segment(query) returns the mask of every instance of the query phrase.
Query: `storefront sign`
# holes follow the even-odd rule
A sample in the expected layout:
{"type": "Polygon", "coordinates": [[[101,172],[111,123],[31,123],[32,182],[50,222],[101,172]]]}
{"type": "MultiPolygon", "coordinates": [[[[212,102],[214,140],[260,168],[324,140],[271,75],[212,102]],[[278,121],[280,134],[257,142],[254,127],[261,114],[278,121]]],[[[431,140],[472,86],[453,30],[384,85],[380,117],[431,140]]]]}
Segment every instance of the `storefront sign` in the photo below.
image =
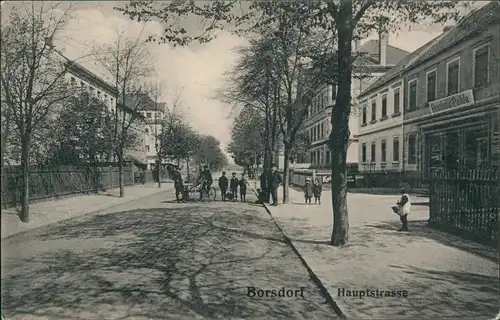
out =
{"type": "Polygon", "coordinates": [[[431,113],[436,112],[443,110],[456,108],[468,106],[474,104],[474,98],[472,89],[471,89],[444,98],[429,102],[429,106],[431,113]]]}
{"type": "MultiPolygon", "coordinates": [[[[322,182],[323,184],[327,184],[331,182],[331,176],[329,175],[326,175],[322,176],[322,182]]],[[[348,174],[347,177],[347,182],[350,183],[354,183],[356,179],[356,176],[353,174],[348,174]]]]}

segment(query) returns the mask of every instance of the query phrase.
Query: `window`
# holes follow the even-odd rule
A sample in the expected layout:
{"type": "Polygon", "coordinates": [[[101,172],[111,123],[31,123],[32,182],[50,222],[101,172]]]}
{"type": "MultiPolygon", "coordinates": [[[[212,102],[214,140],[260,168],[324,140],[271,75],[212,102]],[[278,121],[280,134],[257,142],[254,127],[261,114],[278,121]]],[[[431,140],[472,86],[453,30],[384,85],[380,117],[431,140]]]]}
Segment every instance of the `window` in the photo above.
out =
{"type": "Polygon", "coordinates": [[[384,139],[385,140],[381,140],[381,162],[384,163],[386,162],[386,140],[384,139]]]}
{"type": "Polygon", "coordinates": [[[146,113],[146,118],[150,119],[151,117],[151,113],[149,112],[146,113]]]}
{"type": "Polygon", "coordinates": [[[324,130],[324,125],[322,122],[320,128],[322,129],[320,130],[321,134],[321,139],[323,139],[325,135],[324,130]]]}
{"type": "Polygon", "coordinates": [[[314,152],[310,152],[310,162],[313,163],[314,163],[314,152]]]}
{"type": "Polygon", "coordinates": [[[362,125],[366,125],[367,123],[367,106],[364,106],[362,109],[362,125]]]}
{"type": "Polygon", "coordinates": [[[147,128],[145,128],[145,133],[148,134],[149,134],[149,129],[147,128]]]}
{"type": "Polygon", "coordinates": [[[376,100],[373,100],[372,103],[371,108],[372,106],[371,111],[371,121],[376,121],[376,100]]]}
{"type": "Polygon", "coordinates": [[[427,88],[426,86],[427,92],[427,102],[436,100],[437,82],[437,73],[436,69],[433,70],[427,73],[427,88]]]}
{"type": "Polygon", "coordinates": [[[114,104],[114,99],[112,98],[111,97],[110,101],[113,106],[114,104]]]}
{"type": "Polygon", "coordinates": [[[447,63],[447,95],[451,95],[455,94],[459,92],[459,70],[460,62],[459,58],[455,58],[457,59],[452,60],[447,63]]]}
{"type": "Polygon", "coordinates": [[[80,84],[80,85],[83,89],[85,87],[85,83],[81,81],[80,84]]]}
{"type": "Polygon", "coordinates": [[[363,143],[362,146],[361,155],[362,153],[362,163],[366,163],[367,161],[367,156],[366,143],[363,143]]]}
{"type": "Polygon", "coordinates": [[[479,87],[484,85],[489,82],[489,44],[485,44],[473,50],[473,66],[474,70],[473,75],[474,79],[473,84],[474,82],[474,87],[479,87]]]}
{"type": "Polygon", "coordinates": [[[382,98],[382,118],[386,118],[387,116],[387,95],[383,95],[382,98]]]}
{"type": "Polygon", "coordinates": [[[73,86],[74,85],[76,81],[74,77],[70,77],[70,82],[73,86]]]}
{"type": "Polygon", "coordinates": [[[374,142],[372,142],[371,147],[371,163],[375,163],[376,161],[376,143],[374,142]]]}
{"type": "Polygon", "coordinates": [[[97,96],[100,97],[101,93],[100,91],[97,91],[97,96]]]}
{"type": "Polygon", "coordinates": [[[393,163],[395,162],[399,162],[399,137],[393,137],[393,163]]]}
{"type": "Polygon", "coordinates": [[[416,164],[417,148],[416,138],[416,134],[414,133],[412,133],[408,135],[408,164],[416,164]]]}
{"type": "Polygon", "coordinates": [[[394,106],[394,114],[399,114],[400,112],[400,90],[398,87],[396,90],[395,88],[393,95],[394,93],[394,102],[393,100],[394,106]]]}
{"type": "Polygon", "coordinates": [[[326,164],[330,164],[330,159],[331,161],[330,156],[330,152],[328,149],[326,152],[326,164]]]}
{"type": "Polygon", "coordinates": [[[409,83],[409,89],[408,87],[409,92],[408,97],[409,100],[408,105],[408,110],[413,111],[411,110],[416,110],[417,102],[417,80],[415,79],[409,83]]]}
{"type": "Polygon", "coordinates": [[[150,150],[150,146],[148,145],[145,146],[146,152],[149,152],[150,150]]]}

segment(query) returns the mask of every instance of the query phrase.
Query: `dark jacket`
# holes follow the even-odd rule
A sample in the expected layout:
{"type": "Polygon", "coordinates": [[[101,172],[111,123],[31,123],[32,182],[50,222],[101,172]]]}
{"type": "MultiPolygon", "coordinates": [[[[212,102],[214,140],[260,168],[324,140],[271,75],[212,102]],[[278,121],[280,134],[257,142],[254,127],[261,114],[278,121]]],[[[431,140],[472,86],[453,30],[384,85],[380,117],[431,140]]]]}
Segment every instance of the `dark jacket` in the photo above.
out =
{"type": "Polygon", "coordinates": [[[269,185],[271,188],[272,189],[277,189],[282,182],[281,176],[277,170],[273,172],[270,172],[268,177],[269,185]]]}
{"type": "Polygon", "coordinates": [[[315,197],[317,197],[321,196],[322,189],[322,185],[320,184],[314,184],[313,187],[313,193],[315,197]]]}
{"type": "Polygon", "coordinates": [[[219,183],[219,188],[222,189],[227,189],[228,187],[229,182],[226,176],[222,176],[219,178],[218,185],[219,183]]]}
{"type": "Polygon", "coordinates": [[[262,191],[267,192],[267,191],[269,188],[268,180],[268,176],[267,172],[263,172],[260,176],[260,187],[262,191]]]}
{"type": "Polygon", "coordinates": [[[245,189],[246,191],[247,187],[247,180],[245,178],[241,178],[239,181],[239,184],[240,190],[243,189],[245,189]]]}
{"type": "Polygon", "coordinates": [[[237,189],[239,184],[239,181],[237,177],[233,177],[232,179],[231,177],[230,184],[230,188],[233,189],[237,189]]]}
{"type": "Polygon", "coordinates": [[[207,184],[212,184],[213,182],[212,174],[210,170],[206,169],[207,170],[203,170],[200,174],[200,179],[204,179],[209,183],[207,184]]]}
{"type": "Polygon", "coordinates": [[[304,187],[304,193],[305,197],[312,197],[313,195],[313,188],[311,183],[306,183],[304,187]]]}

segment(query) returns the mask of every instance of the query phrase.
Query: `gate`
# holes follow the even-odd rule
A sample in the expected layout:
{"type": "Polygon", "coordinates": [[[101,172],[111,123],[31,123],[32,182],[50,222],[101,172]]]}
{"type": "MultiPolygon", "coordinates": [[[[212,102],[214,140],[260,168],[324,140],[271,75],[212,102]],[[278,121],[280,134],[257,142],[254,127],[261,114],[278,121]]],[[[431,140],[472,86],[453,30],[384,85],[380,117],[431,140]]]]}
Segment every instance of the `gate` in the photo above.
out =
{"type": "Polygon", "coordinates": [[[500,201],[500,175],[498,170],[443,170],[437,169],[429,173],[429,215],[429,226],[464,237],[483,244],[496,246],[498,244],[500,201]]]}

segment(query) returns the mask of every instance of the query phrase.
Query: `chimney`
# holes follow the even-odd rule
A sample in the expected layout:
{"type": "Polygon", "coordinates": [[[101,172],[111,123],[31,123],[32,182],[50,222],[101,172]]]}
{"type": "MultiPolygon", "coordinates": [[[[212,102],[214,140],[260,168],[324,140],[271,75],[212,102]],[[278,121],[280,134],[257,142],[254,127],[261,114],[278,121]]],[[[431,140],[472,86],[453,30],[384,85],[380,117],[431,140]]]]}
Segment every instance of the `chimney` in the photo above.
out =
{"type": "Polygon", "coordinates": [[[387,63],[387,52],[388,40],[389,36],[388,32],[382,29],[379,33],[379,64],[382,65],[386,65],[387,63]]]}

